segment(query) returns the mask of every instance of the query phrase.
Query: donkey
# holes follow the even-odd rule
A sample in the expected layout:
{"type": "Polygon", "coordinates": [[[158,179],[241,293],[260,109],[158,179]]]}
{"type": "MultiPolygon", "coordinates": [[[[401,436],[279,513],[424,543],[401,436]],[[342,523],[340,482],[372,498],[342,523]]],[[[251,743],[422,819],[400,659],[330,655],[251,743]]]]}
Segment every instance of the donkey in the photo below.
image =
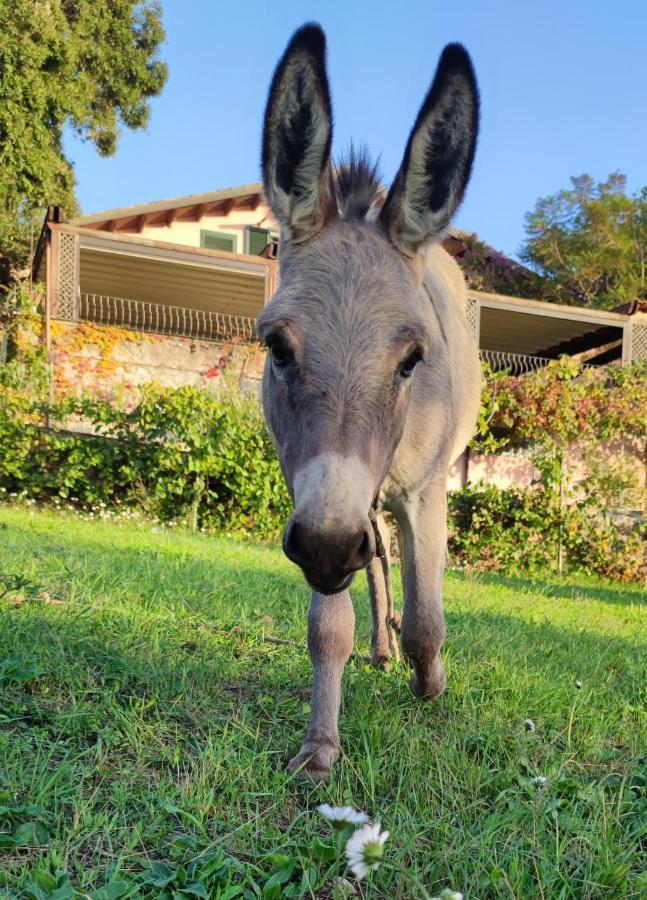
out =
{"type": "Polygon", "coordinates": [[[307,24],[294,34],[273,76],[264,120],[262,162],[265,195],[281,228],[279,289],[257,320],[258,333],[268,349],[262,388],[264,413],[295,508],[282,536],[284,553],[301,568],[313,592],[308,618],[308,647],[314,671],[310,724],[299,752],[287,768],[315,781],[326,779],[341,750],[338,729],[342,673],[353,647],[354,613],[348,588],[357,570],[367,569],[372,609],[372,663],[387,666],[397,650],[396,621],[389,597],[388,569],[375,554],[389,539],[382,511],[394,515],[401,540],[404,607],[400,626],[402,651],[412,666],[411,689],[420,698],[435,698],[444,691],[446,679],[439,653],[445,637],[442,593],[446,548],[446,486],[449,466],[464,449],[474,430],[480,395],[480,368],[476,344],[465,319],[466,289],[460,269],[439,243],[463,196],[473,164],[478,127],[478,89],[469,56],[460,44],[447,45],[409,138],[400,169],[388,193],[382,189],[377,172],[364,154],[352,153],[345,165],[331,166],[332,113],[325,59],[325,37],[319,25],[307,24]]]}

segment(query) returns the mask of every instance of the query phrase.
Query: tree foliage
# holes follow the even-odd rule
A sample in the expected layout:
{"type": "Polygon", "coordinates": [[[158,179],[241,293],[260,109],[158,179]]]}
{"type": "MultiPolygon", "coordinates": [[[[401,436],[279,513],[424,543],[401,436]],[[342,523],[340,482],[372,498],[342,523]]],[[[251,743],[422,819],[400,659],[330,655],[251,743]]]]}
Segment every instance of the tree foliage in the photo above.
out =
{"type": "Polygon", "coordinates": [[[149,0],[0,0],[0,214],[0,252],[17,262],[26,259],[31,223],[39,218],[46,204],[60,204],[68,213],[75,210],[73,167],[63,150],[64,130],[70,127],[77,136],[92,142],[102,156],[114,154],[121,127],[144,129],[150,116],[150,98],[159,94],[167,77],[167,66],[157,58],[164,36],[159,3],[149,0]]]}
{"type": "Polygon", "coordinates": [[[626,177],[616,171],[604,182],[596,183],[588,174],[571,178],[571,189],[538,200],[535,209],[526,216],[527,239],[519,255],[544,277],[543,290],[545,298],[567,304],[577,304],[600,308],[610,308],[624,301],[647,296],[647,187],[632,195],[627,193],[626,177]]]}

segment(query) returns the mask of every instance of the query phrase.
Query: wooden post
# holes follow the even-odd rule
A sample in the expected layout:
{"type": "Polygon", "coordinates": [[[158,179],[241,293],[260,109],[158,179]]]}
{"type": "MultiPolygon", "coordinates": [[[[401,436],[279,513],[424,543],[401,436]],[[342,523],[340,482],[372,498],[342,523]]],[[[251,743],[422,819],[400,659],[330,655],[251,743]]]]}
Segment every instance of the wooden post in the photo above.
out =
{"type": "Polygon", "coordinates": [[[275,293],[278,286],[277,269],[277,262],[273,260],[267,260],[267,264],[265,278],[265,282],[264,305],[267,305],[275,293]]]}
{"type": "Polygon", "coordinates": [[[461,457],[461,488],[466,487],[469,482],[469,469],[471,450],[470,446],[467,445],[461,457]]]}

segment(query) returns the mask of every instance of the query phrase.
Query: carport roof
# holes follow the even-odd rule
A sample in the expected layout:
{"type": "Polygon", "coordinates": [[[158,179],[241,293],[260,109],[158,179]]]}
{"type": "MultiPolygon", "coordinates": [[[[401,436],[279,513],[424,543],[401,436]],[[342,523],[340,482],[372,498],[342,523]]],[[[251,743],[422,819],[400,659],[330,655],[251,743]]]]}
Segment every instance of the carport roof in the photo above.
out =
{"type": "MultiPolygon", "coordinates": [[[[65,231],[78,235],[80,252],[80,291],[86,293],[255,318],[273,291],[277,262],[258,256],[229,253],[153,240],[141,236],[52,222],[49,226],[53,231],[65,231]]],[[[469,290],[469,295],[478,307],[480,349],[549,357],[618,342],[624,328],[632,317],[625,312],[596,310],[469,290]]],[[[44,274],[42,260],[40,278],[44,274]]]]}
{"type": "Polygon", "coordinates": [[[600,346],[622,336],[620,330],[627,323],[628,315],[618,312],[577,307],[469,290],[470,297],[477,301],[480,311],[480,325],[479,344],[481,349],[549,357],[555,357],[566,351],[569,344],[578,339],[583,339],[582,349],[600,346]]]}

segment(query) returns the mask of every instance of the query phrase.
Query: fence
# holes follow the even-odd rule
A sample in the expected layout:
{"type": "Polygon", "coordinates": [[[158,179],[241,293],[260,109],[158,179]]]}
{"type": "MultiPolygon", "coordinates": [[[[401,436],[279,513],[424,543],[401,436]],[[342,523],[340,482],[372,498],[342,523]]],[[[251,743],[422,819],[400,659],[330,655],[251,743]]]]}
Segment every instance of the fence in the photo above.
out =
{"type": "Polygon", "coordinates": [[[254,319],[247,317],[139,301],[94,294],[80,294],[79,318],[89,322],[120,327],[143,332],[172,335],[196,339],[215,340],[234,338],[251,342],[257,339],[254,319]]]}

